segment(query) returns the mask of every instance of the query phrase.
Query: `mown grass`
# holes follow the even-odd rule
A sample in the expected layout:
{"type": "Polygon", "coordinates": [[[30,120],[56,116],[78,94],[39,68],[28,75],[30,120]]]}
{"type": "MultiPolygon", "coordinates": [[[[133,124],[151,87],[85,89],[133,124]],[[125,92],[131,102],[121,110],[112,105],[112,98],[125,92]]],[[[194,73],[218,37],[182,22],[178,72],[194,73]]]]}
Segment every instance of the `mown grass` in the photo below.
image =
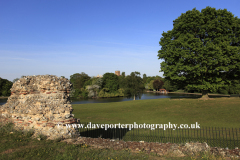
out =
{"type": "Polygon", "coordinates": [[[240,115],[239,117],[240,109],[240,98],[217,98],[209,100],[189,99],[176,100],[172,100],[165,98],[163,99],[139,100],[131,101],[104,103],[75,104],[72,105],[74,110],[73,113],[75,118],[80,118],[81,122],[87,122],[107,124],[116,124],[120,123],[125,124],[132,124],[135,122],[139,124],[147,123],[150,124],[165,124],[171,122],[177,124],[193,124],[197,121],[201,126],[208,127],[220,127],[235,128],[239,128],[240,120],[240,115]]]}
{"type": "Polygon", "coordinates": [[[86,132],[86,129],[80,129],[81,133],[87,136],[94,137],[102,136],[110,138],[111,137],[115,138],[116,137],[124,140],[156,142],[164,143],[168,142],[175,143],[184,143],[187,141],[191,141],[208,142],[209,145],[213,147],[224,147],[232,148],[239,147],[240,131],[240,118],[238,114],[240,110],[240,98],[216,98],[210,100],[186,99],[178,100],[162,99],[144,100],[120,102],[87,104],[73,105],[75,117],[80,118],[82,122],[89,122],[101,124],[132,124],[135,122],[138,124],[167,124],[171,121],[171,124],[186,124],[190,125],[196,122],[200,125],[201,130],[197,129],[177,130],[168,129],[164,131],[162,129],[158,130],[142,129],[136,129],[129,131],[114,131],[95,129],[91,129],[86,132]],[[234,128],[233,130],[227,128],[234,128]]]}

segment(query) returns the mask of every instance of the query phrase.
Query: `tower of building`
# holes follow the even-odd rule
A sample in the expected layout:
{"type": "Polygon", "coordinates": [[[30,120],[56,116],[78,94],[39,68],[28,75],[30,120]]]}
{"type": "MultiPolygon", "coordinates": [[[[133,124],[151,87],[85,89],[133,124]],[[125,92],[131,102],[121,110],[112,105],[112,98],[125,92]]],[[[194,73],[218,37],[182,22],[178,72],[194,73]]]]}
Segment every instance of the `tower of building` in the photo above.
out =
{"type": "Polygon", "coordinates": [[[118,76],[120,76],[120,71],[115,71],[115,74],[118,76]]]}

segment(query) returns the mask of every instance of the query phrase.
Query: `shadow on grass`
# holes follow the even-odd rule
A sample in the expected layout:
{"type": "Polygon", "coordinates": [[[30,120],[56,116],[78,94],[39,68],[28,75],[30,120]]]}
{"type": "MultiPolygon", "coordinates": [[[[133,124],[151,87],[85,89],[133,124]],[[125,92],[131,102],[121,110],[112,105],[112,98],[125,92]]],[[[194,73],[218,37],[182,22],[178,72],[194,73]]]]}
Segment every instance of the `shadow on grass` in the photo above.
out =
{"type": "Polygon", "coordinates": [[[197,99],[201,98],[201,96],[195,97],[183,97],[179,96],[181,97],[171,97],[170,100],[179,99],[197,99]]]}
{"type": "MultiPolygon", "coordinates": [[[[227,95],[208,95],[210,99],[211,98],[226,98],[235,97],[239,97],[239,95],[229,95],[231,96],[227,95]]],[[[201,94],[200,96],[192,97],[186,97],[182,96],[176,97],[172,97],[169,99],[198,99],[202,97],[201,94]]]]}
{"type": "Polygon", "coordinates": [[[123,138],[129,130],[128,128],[108,128],[107,130],[100,128],[98,129],[79,129],[80,133],[80,136],[87,137],[95,138],[99,138],[100,136],[100,138],[111,139],[123,139],[123,138]]]}

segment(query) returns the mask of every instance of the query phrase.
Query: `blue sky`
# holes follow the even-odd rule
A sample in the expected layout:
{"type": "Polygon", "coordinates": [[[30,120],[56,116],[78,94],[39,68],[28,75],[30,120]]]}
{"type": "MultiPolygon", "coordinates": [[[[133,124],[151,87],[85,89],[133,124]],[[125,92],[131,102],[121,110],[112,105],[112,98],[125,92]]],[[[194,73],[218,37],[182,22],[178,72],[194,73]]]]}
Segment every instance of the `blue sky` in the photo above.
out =
{"type": "Polygon", "coordinates": [[[174,20],[187,11],[195,8],[200,11],[208,6],[218,9],[226,9],[231,12],[236,16],[240,17],[239,0],[180,0],[97,0],[12,0],[0,0],[0,67],[1,65],[0,77],[11,81],[24,75],[43,75],[48,74],[67,77],[69,79],[71,74],[84,72],[90,76],[102,75],[107,72],[113,73],[117,70],[123,71],[128,75],[132,72],[137,71],[141,73],[141,77],[144,73],[148,76],[164,75],[160,71],[159,73],[161,60],[158,60],[159,41],[162,33],[172,29],[174,20]]]}

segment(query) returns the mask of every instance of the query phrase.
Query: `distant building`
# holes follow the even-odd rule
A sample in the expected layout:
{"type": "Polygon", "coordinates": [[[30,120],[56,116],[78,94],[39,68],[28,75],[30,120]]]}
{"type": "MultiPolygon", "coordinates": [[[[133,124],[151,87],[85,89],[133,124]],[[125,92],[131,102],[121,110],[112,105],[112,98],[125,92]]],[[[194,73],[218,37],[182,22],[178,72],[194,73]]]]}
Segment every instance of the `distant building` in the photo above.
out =
{"type": "Polygon", "coordinates": [[[166,93],[168,92],[164,89],[159,89],[160,93],[166,93]]]}
{"type": "Polygon", "coordinates": [[[120,71],[115,71],[115,74],[118,76],[120,76],[120,71]]]}
{"type": "Polygon", "coordinates": [[[97,75],[96,78],[102,78],[104,76],[100,75],[97,75]]]}

